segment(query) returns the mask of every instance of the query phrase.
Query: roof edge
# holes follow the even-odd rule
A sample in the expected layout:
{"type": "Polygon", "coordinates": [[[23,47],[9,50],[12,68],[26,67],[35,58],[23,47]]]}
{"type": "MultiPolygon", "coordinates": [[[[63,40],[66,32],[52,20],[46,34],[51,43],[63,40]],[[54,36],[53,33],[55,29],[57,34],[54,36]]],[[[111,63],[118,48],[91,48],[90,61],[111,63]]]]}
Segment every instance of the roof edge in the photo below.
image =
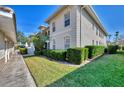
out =
{"type": "MultiPolygon", "coordinates": [[[[95,17],[92,17],[94,20],[104,32],[106,35],[107,37],[108,34],[102,24],[94,9],[93,10],[92,6],[88,5],[83,5],[85,6],[87,7],[85,7],[90,14],[91,17],[93,15],[95,17]],[[89,11],[88,9],[89,7],[89,11]],[[91,14],[92,14],[92,15],[91,16],[91,14]]],[[[60,12],[60,11],[70,5],[65,5],[61,6],[50,16],[44,21],[49,24],[50,20],[60,12]]],[[[81,4],[80,6],[82,6],[81,4]]]]}

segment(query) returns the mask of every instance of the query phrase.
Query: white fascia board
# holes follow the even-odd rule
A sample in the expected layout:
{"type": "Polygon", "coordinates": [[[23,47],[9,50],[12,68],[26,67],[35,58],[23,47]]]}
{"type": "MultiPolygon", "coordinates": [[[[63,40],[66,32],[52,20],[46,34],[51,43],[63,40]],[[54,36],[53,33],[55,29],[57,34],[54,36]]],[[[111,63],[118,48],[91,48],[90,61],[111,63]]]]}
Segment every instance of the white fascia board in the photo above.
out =
{"type": "Polygon", "coordinates": [[[11,18],[13,17],[11,13],[7,13],[2,11],[0,11],[0,16],[5,16],[11,18]]]}

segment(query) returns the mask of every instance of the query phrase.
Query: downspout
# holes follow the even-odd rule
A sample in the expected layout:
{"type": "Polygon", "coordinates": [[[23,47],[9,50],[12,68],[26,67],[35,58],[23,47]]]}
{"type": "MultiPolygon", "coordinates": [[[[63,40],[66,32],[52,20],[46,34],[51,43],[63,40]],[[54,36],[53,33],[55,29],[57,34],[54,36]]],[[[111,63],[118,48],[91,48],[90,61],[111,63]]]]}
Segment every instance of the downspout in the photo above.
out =
{"type": "Polygon", "coordinates": [[[82,9],[83,9],[87,6],[82,6],[84,7],[80,7],[80,48],[82,44],[81,41],[81,29],[82,31],[81,26],[82,22],[81,19],[82,9]]]}

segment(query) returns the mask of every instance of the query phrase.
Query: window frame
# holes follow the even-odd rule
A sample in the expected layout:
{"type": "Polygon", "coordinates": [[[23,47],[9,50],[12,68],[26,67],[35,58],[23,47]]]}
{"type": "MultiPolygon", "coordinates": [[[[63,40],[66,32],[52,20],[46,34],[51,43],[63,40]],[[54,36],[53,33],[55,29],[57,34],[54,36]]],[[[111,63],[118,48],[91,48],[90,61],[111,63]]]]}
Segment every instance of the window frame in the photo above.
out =
{"type": "Polygon", "coordinates": [[[100,28],[96,27],[96,34],[98,37],[99,33],[99,29],[100,28]]]}
{"type": "Polygon", "coordinates": [[[99,41],[96,41],[96,44],[98,47],[99,43],[98,45],[99,41]]]}
{"type": "Polygon", "coordinates": [[[57,49],[56,48],[56,42],[54,38],[53,40],[53,50],[57,49]]]}
{"type": "Polygon", "coordinates": [[[52,25],[52,32],[55,32],[56,30],[55,22],[53,22],[52,25]]]}
{"type": "Polygon", "coordinates": [[[70,26],[70,12],[66,12],[68,13],[64,14],[64,27],[66,27],[70,26]]]}
{"type": "Polygon", "coordinates": [[[92,45],[95,45],[95,40],[92,40],[92,45]]]}
{"type": "Polygon", "coordinates": [[[70,48],[70,44],[71,40],[70,36],[65,36],[64,39],[64,48],[66,49],[70,48]]]}

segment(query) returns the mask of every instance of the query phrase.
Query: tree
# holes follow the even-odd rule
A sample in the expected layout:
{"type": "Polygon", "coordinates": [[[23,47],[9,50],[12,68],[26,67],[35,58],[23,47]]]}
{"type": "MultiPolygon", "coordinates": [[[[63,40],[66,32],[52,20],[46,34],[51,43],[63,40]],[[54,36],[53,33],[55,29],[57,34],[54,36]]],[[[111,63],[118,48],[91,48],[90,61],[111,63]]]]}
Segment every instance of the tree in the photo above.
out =
{"type": "Polygon", "coordinates": [[[27,38],[24,34],[23,32],[19,31],[17,31],[17,42],[22,42],[20,43],[25,44],[27,42],[27,38]]]}
{"type": "Polygon", "coordinates": [[[44,48],[45,44],[45,41],[48,40],[48,37],[42,34],[43,33],[39,33],[36,35],[30,35],[30,42],[33,42],[35,47],[36,51],[40,51],[44,48]]]}
{"type": "Polygon", "coordinates": [[[115,32],[115,37],[116,43],[118,41],[119,37],[119,32],[117,32],[119,31],[115,32]]]}

